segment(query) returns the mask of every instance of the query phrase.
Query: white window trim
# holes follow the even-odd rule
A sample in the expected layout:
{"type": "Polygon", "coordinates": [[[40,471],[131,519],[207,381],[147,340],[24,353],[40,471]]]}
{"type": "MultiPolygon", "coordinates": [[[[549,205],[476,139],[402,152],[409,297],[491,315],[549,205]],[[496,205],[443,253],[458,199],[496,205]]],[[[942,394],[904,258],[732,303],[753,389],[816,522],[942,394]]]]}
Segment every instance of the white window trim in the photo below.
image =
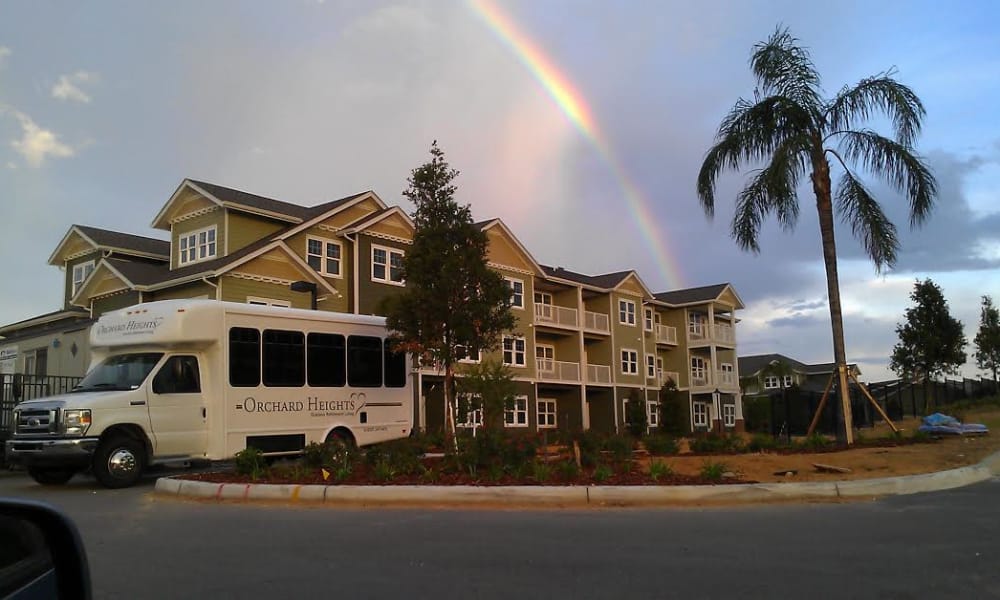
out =
{"type": "Polygon", "coordinates": [[[505,276],[503,276],[511,290],[511,307],[516,309],[523,310],[525,307],[525,300],[526,288],[523,280],[505,276]],[[521,298],[519,305],[514,303],[515,294],[514,287],[514,283],[519,283],[521,286],[520,298],[521,298]]]}
{"type": "Polygon", "coordinates": [[[652,308],[644,308],[644,330],[649,332],[653,331],[654,319],[654,313],[652,308]]]}
{"type": "MultiPolygon", "coordinates": [[[[217,258],[219,245],[217,225],[211,225],[200,229],[179,234],[178,241],[178,265],[182,266],[210,260],[217,258]],[[206,249],[206,257],[198,257],[200,245],[198,243],[198,238],[201,233],[206,233],[210,231],[215,232],[214,241],[210,243],[215,245],[215,252],[210,255],[206,249]],[[187,248],[182,250],[181,240],[194,238],[195,259],[189,260],[186,259],[187,251],[192,250],[190,244],[187,248]]],[[[207,247],[210,242],[206,242],[207,247]]]]}
{"type": "Polygon", "coordinates": [[[373,282],[381,283],[386,285],[405,286],[405,280],[399,281],[393,281],[391,277],[391,270],[392,254],[397,254],[401,257],[405,257],[405,251],[395,248],[372,244],[370,256],[371,262],[370,275],[373,282]],[[376,263],[374,259],[374,254],[376,250],[382,250],[386,252],[385,275],[385,279],[375,277],[375,269],[376,263]]]}
{"type": "Polygon", "coordinates": [[[778,389],[781,387],[780,382],[781,382],[780,377],[772,375],[768,375],[763,378],[763,389],[767,390],[770,389],[778,389]]]}
{"type": "Polygon", "coordinates": [[[481,397],[477,394],[460,394],[453,408],[456,428],[476,429],[483,426],[483,411],[481,397]],[[469,402],[478,401],[478,407],[468,411],[464,421],[459,421],[458,417],[459,409],[459,404],[462,400],[469,402]]]}
{"type": "Polygon", "coordinates": [[[512,336],[506,335],[502,337],[501,352],[502,363],[507,366],[518,368],[527,368],[527,349],[526,338],[523,336],[512,336]],[[506,362],[503,358],[503,354],[505,351],[503,342],[510,338],[512,340],[511,351],[511,358],[513,362],[506,362]],[[522,342],[524,349],[521,353],[524,361],[523,364],[517,364],[516,361],[518,353],[516,349],[518,339],[522,342]]]}
{"type": "Polygon", "coordinates": [[[528,395],[516,395],[513,400],[513,408],[509,409],[505,408],[504,413],[504,428],[525,428],[529,427],[528,408],[528,395]],[[516,418],[518,414],[523,414],[524,418],[524,423],[518,423],[516,418]],[[507,422],[508,415],[511,415],[511,421],[507,422]],[[519,407],[519,403],[522,403],[523,409],[519,407]]]}
{"type": "Polygon", "coordinates": [[[618,314],[619,312],[619,323],[633,327],[636,326],[636,304],[633,300],[619,299],[618,314]],[[625,319],[623,321],[623,311],[625,319]],[[629,307],[631,307],[631,311],[629,311],[629,307]]]}
{"type": "Polygon", "coordinates": [[[308,263],[310,255],[309,248],[309,241],[321,242],[322,246],[322,253],[319,255],[320,259],[320,268],[317,272],[328,277],[339,278],[343,278],[344,264],[344,259],[343,246],[339,241],[313,236],[307,236],[306,241],[306,262],[308,263]],[[337,260],[339,273],[331,273],[326,270],[327,261],[331,259],[327,256],[328,245],[334,245],[338,247],[340,252],[340,256],[337,260]]]}
{"type": "Polygon", "coordinates": [[[658,415],[657,404],[659,404],[655,401],[647,401],[646,405],[647,407],[647,422],[648,426],[652,427],[656,427],[659,425],[658,421],[659,413],[658,415]]]}
{"type": "Polygon", "coordinates": [[[646,354],[646,377],[649,379],[655,379],[657,372],[657,357],[653,354],[646,354]]]}
{"type": "Polygon", "coordinates": [[[722,407],[723,418],[723,422],[724,426],[729,427],[735,427],[736,423],[736,412],[734,404],[723,404],[722,407]]]}
{"type": "Polygon", "coordinates": [[[783,377],[783,381],[785,388],[790,387],[794,385],[794,376],[790,375],[787,375],[783,377]]]}
{"type": "Polygon", "coordinates": [[[86,261],[73,266],[72,271],[71,296],[75,296],[78,291],[86,282],[93,273],[96,267],[96,264],[94,260],[86,261]],[[78,271],[81,275],[79,281],[77,278],[78,271]],[[89,271],[88,273],[87,267],[89,267],[89,271]]]}
{"type": "Polygon", "coordinates": [[[692,422],[695,427],[708,427],[708,404],[704,402],[692,402],[692,422]],[[702,409],[701,411],[697,410],[700,408],[702,409]]]}
{"type": "Polygon", "coordinates": [[[703,377],[707,378],[708,372],[708,361],[701,357],[695,356],[691,356],[690,367],[693,376],[697,371],[703,377]],[[696,363],[701,363],[697,367],[696,363]]]}
{"type": "Polygon", "coordinates": [[[261,297],[248,296],[246,300],[246,304],[262,305],[276,307],[291,308],[291,302],[286,300],[280,300],[261,297]]]}
{"type": "Polygon", "coordinates": [[[622,375],[638,375],[638,352],[635,350],[622,347],[620,357],[620,367],[622,375]],[[634,368],[634,370],[626,371],[625,366],[626,362],[629,363],[630,368],[634,368]],[[629,352],[630,356],[628,360],[622,355],[629,352]]]}
{"type": "Polygon", "coordinates": [[[552,293],[546,292],[541,292],[538,291],[534,292],[535,302],[544,305],[548,306],[552,306],[554,298],[552,293]]]}
{"type": "MultiPolygon", "coordinates": [[[[477,364],[481,362],[482,356],[482,352],[480,349],[477,353],[476,358],[469,358],[467,355],[465,358],[461,358],[458,362],[462,363],[473,364],[477,364]]],[[[461,349],[461,346],[457,347],[461,349]]]]}
{"type": "Polygon", "coordinates": [[[558,401],[554,398],[540,398],[536,400],[537,429],[556,429],[558,426],[558,401]],[[551,415],[552,419],[552,423],[542,423],[542,414],[547,415],[551,415]],[[543,413],[541,405],[551,403],[552,407],[552,412],[547,411],[543,413]]]}

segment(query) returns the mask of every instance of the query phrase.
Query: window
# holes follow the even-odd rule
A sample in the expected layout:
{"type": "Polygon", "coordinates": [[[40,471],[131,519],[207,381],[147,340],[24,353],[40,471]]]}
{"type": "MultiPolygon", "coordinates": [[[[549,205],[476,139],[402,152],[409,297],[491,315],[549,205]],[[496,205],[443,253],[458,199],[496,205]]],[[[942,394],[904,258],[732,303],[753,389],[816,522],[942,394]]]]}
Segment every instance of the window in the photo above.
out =
{"type": "Polygon", "coordinates": [[[315,387],[343,387],[346,382],[346,343],[343,335],[322,333],[309,333],[307,337],[307,375],[308,385],[315,387]]]}
{"type": "Polygon", "coordinates": [[[654,401],[647,401],[647,422],[650,427],[654,427],[658,426],[658,418],[659,414],[658,407],[658,403],[654,401]]]}
{"type": "Polygon", "coordinates": [[[633,301],[625,300],[619,300],[619,317],[620,323],[634,326],[636,322],[636,305],[633,301]]]}
{"type": "Polygon", "coordinates": [[[172,356],[163,365],[153,380],[153,394],[195,394],[200,393],[200,379],[197,359],[193,356],[172,356]]]}
{"type": "Polygon", "coordinates": [[[506,280],[511,289],[511,305],[513,308],[524,309],[524,282],[521,280],[505,277],[506,280]]]}
{"type": "Polygon", "coordinates": [[[382,341],[379,337],[365,336],[352,336],[347,337],[347,363],[348,385],[352,387],[380,387],[382,383],[382,359],[383,348],[382,341]]]}
{"type": "Polygon", "coordinates": [[[86,281],[95,268],[95,263],[93,260],[82,263],[73,266],[72,273],[72,288],[71,295],[75,296],[84,282],[86,281]]]}
{"type": "Polygon", "coordinates": [[[395,351],[395,342],[386,338],[384,342],[385,382],[385,387],[396,388],[405,387],[407,379],[406,359],[406,355],[404,351],[395,351]]]}
{"type": "Polygon", "coordinates": [[[539,399],[536,404],[538,420],[538,428],[557,428],[557,404],[555,399],[539,399]]]}
{"type": "Polygon", "coordinates": [[[650,308],[644,308],[644,329],[647,331],[652,331],[654,322],[653,315],[653,310],[650,308]]]}
{"type": "Polygon", "coordinates": [[[217,253],[216,234],[216,225],[190,233],[181,235],[179,239],[180,248],[179,253],[179,263],[182,265],[214,258],[217,253]]]}
{"type": "Polygon", "coordinates": [[[656,359],[655,355],[646,355],[647,371],[647,378],[651,379],[655,379],[657,374],[656,359]]]}
{"type": "Polygon", "coordinates": [[[638,373],[638,365],[637,352],[634,350],[623,349],[621,352],[621,370],[623,374],[630,374],[634,375],[638,373]]]}
{"type": "Polygon", "coordinates": [[[257,305],[288,308],[291,307],[291,303],[286,300],[280,300],[247,296],[247,304],[257,305]]]}
{"type": "Polygon", "coordinates": [[[664,383],[663,377],[663,373],[664,369],[663,370],[664,363],[662,357],[656,357],[656,373],[657,379],[664,383]]]}
{"type": "Polygon", "coordinates": [[[503,364],[508,365],[522,367],[526,366],[525,337],[520,337],[504,336],[503,341],[503,364]]]}
{"type": "Polygon", "coordinates": [[[693,313],[689,315],[689,322],[688,324],[690,333],[697,336],[704,336],[704,318],[701,314],[693,313]]]}
{"type": "Polygon", "coordinates": [[[708,427],[708,404],[701,402],[694,402],[692,411],[693,417],[693,423],[695,427],[708,427]]]}
{"type": "Polygon", "coordinates": [[[528,396],[520,395],[522,396],[515,396],[513,400],[505,407],[504,414],[504,421],[505,427],[528,427],[528,413],[527,408],[528,396]]]}
{"type": "Polygon", "coordinates": [[[538,370],[547,373],[551,373],[555,370],[554,357],[554,347],[550,345],[536,345],[536,361],[538,370]]]}
{"type": "Polygon", "coordinates": [[[698,357],[691,357],[691,376],[693,385],[708,385],[707,370],[707,364],[704,358],[698,357]]]}
{"type": "Polygon", "coordinates": [[[306,260],[309,265],[318,272],[325,275],[336,277],[341,277],[341,256],[342,248],[339,242],[317,238],[307,238],[306,249],[306,260]]]}
{"type": "Polygon", "coordinates": [[[764,378],[764,389],[778,389],[780,386],[780,381],[779,377],[769,375],[764,378]]]}
{"type": "Polygon", "coordinates": [[[272,387],[296,387],[303,386],[305,382],[305,344],[304,333],[297,331],[275,330],[264,330],[263,335],[263,358],[262,379],[265,386],[272,387]]]}
{"type": "Polygon", "coordinates": [[[736,414],[735,405],[731,404],[723,404],[722,407],[723,421],[725,427],[735,427],[736,421],[736,414]]]}
{"type": "Polygon", "coordinates": [[[395,285],[404,285],[403,274],[403,260],[404,252],[401,250],[377,246],[372,245],[372,272],[371,276],[372,280],[395,285]]]}
{"type": "Polygon", "coordinates": [[[543,292],[534,292],[534,299],[535,303],[550,306],[553,304],[553,297],[551,293],[543,292]]]}
{"type": "Polygon", "coordinates": [[[230,385],[237,387],[257,387],[260,383],[261,355],[261,342],[260,333],[257,329],[233,327],[229,331],[229,377],[230,385]]]}
{"type": "Polygon", "coordinates": [[[790,387],[794,384],[794,380],[793,376],[789,375],[785,375],[783,379],[784,379],[784,386],[786,387],[790,387]]]}
{"type": "Polygon", "coordinates": [[[469,352],[465,346],[456,346],[456,356],[459,361],[470,363],[477,363],[481,362],[481,352],[479,349],[469,352]]]}
{"type": "Polygon", "coordinates": [[[474,428],[481,427],[483,423],[483,413],[481,403],[481,399],[478,395],[462,394],[457,397],[456,407],[454,406],[456,427],[463,428],[474,428]]]}

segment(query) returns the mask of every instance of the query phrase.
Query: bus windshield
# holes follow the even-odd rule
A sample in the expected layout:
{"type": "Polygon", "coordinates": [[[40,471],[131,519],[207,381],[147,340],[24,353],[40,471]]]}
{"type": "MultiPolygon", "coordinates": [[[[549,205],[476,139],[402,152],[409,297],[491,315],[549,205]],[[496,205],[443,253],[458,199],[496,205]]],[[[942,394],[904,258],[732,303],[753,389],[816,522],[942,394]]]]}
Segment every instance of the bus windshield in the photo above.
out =
{"type": "Polygon", "coordinates": [[[138,388],[163,355],[163,353],[137,353],[111,356],[107,358],[90,371],[78,385],[70,391],[74,392],[80,392],[100,390],[132,390],[138,388]]]}

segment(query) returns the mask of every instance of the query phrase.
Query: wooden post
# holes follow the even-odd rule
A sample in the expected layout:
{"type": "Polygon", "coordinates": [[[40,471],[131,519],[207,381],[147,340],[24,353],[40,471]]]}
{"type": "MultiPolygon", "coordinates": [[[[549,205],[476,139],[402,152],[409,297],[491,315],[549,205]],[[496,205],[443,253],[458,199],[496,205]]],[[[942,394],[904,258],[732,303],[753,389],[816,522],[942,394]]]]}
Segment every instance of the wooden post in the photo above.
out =
{"type": "Polygon", "coordinates": [[[895,425],[891,419],[872,396],[866,387],[860,382],[856,378],[853,373],[849,373],[850,377],[859,387],[863,393],[875,408],[885,421],[892,429],[895,433],[899,433],[899,429],[895,425]]]}
{"type": "Polygon", "coordinates": [[[822,412],[824,408],[831,388],[833,383],[834,377],[832,372],[830,378],[824,390],[819,404],[807,432],[807,436],[811,436],[817,426],[822,412]]]}

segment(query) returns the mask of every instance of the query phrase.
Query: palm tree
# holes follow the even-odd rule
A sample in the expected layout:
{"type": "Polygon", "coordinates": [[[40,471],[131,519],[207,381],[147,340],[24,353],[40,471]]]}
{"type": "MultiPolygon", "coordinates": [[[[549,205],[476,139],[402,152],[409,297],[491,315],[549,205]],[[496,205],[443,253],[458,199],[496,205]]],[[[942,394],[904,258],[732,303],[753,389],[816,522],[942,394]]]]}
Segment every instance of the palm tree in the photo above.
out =
{"type": "Polygon", "coordinates": [[[710,218],[714,216],[716,180],[724,170],[762,164],[737,197],[731,235],[743,250],[759,253],[759,236],[764,219],[773,214],[784,230],[793,230],[799,213],[798,186],[808,172],[816,200],[827,280],[835,362],[838,367],[843,429],[837,434],[850,444],[853,438],[846,370],[846,362],[834,233],[834,201],[839,218],[852,229],[879,273],[895,265],[899,244],[896,229],[856,173],[856,165],[883,179],[909,200],[910,227],[922,224],[929,214],[937,192],[937,182],[920,156],[912,148],[926,110],[912,90],[893,79],[893,70],[864,79],[852,87],[844,87],[832,100],[821,96],[820,79],[809,54],[787,30],[779,27],[766,42],[755,45],[749,64],[757,80],[753,101],[740,98],[720,125],[714,145],[707,153],[698,176],[697,189],[702,207],[710,218]],[[890,120],[895,138],[886,137],[859,125],[879,113],[890,120]],[[836,191],[831,184],[831,169],[840,173],[836,191]]]}

